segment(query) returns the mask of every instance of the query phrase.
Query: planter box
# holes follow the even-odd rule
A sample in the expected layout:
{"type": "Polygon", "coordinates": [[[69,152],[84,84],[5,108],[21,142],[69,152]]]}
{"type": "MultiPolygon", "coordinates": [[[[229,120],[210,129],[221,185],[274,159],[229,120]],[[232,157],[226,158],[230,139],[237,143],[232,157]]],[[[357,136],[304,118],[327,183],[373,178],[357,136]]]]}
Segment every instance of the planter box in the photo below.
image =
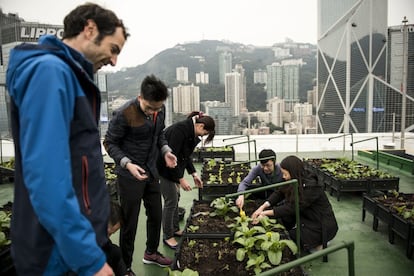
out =
{"type": "Polygon", "coordinates": [[[378,219],[376,219],[378,211],[378,205],[376,201],[371,197],[367,195],[365,195],[363,196],[362,215],[362,221],[365,221],[366,213],[367,212],[368,212],[373,215],[373,226],[372,226],[374,231],[377,231],[378,223],[378,219]]]}
{"type": "Polygon", "coordinates": [[[0,275],[17,275],[14,266],[13,261],[10,254],[10,245],[0,251],[0,275]]]}
{"type": "Polygon", "coordinates": [[[392,214],[392,221],[389,234],[389,241],[392,245],[394,242],[395,234],[396,234],[402,238],[406,243],[406,255],[409,259],[411,256],[411,245],[412,241],[411,236],[413,225],[407,220],[403,218],[396,214],[392,214]]]}
{"type": "Polygon", "coordinates": [[[194,162],[202,162],[206,159],[216,159],[221,160],[234,161],[235,159],[235,155],[234,148],[232,147],[206,147],[202,148],[196,148],[193,153],[191,157],[194,162]]]}
{"type": "Polygon", "coordinates": [[[213,199],[219,197],[223,196],[227,194],[236,193],[237,191],[238,185],[228,184],[204,184],[202,189],[198,189],[199,200],[213,199]]]}
{"type": "Polygon", "coordinates": [[[357,192],[355,191],[361,192],[365,192],[368,190],[367,185],[368,180],[348,180],[338,179],[333,177],[329,177],[331,178],[330,189],[330,193],[332,196],[333,192],[335,192],[337,196],[337,200],[339,201],[340,200],[340,196],[342,192],[357,192]]]}
{"type": "Polygon", "coordinates": [[[7,183],[13,183],[14,181],[14,170],[12,169],[7,168],[2,166],[0,166],[0,184],[7,183]]]}
{"type": "Polygon", "coordinates": [[[387,164],[388,165],[393,166],[409,173],[414,174],[414,156],[405,153],[405,150],[386,150],[377,152],[375,151],[358,151],[358,155],[372,159],[377,160],[381,163],[387,164]]]}

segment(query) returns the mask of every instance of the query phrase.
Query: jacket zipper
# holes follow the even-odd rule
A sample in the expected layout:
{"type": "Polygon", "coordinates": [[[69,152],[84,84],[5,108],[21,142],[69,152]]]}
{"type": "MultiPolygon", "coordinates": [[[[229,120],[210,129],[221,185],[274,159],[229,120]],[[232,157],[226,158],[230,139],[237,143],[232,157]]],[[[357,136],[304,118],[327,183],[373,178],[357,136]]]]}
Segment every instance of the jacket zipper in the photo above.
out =
{"type": "Polygon", "coordinates": [[[86,209],[86,213],[89,214],[91,213],[90,203],[88,191],[88,161],[86,156],[82,156],[82,187],[83,201],[85,209],[86,209]]]}

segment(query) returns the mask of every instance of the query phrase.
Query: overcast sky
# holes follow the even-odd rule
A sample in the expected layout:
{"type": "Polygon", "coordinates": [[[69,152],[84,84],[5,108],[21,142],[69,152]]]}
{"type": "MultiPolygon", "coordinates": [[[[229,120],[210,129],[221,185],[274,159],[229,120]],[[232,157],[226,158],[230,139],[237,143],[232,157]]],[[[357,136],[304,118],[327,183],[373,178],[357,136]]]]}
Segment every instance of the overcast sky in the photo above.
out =
{"type": "MultiPolygon", "coordinates": [[[[190,41],[198,41],[203,39],[226,40],[259,46],[270,46],[275,43],[285,41],[286,36],[298,42],[307,42],[316,44],[317,38],[317,0],[162,0],[90,0],[113,10],[124,22],[131,34],[118,60],[118,65],[110,70],[118,70],[124,67],[130,67],[145,63],[156,54],[179,43],[184,43],[190,41]]],[[[62,24],[64,16],[76,6],[85,2],[85,0],[0,0],[0,6],[5,13],[16,13],[26,21],[53,24],[62,24]]],[[[407,16],[409,23],[414,23],[414,0],[389,0],[388,26],[400,25],[403,16],[407,16]]]]}

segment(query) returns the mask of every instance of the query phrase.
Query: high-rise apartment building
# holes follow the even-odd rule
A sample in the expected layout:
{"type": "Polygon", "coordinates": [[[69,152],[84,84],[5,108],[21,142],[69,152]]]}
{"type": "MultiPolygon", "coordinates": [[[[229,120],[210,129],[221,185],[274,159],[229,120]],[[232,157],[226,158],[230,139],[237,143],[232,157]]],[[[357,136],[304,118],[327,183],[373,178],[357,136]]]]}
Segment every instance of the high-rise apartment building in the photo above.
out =
{"type": "Polygon", "coordinates": [[[185,67],[181,66],[176,68],[176,80],[181,83],[188,83],[189,79],[188,74],[188,67],[185,67]]]}
{"type": "Polygon", "coordinates": [[[173,87],[173,92],[172,96],[173,100],[173,112],[176,113],[188,114],[193,111],[200,109],[200,96],[199,87],[192,84],[190,85],[180,85],[177,87],[173,87]]]}
{"type": "Polygon", "coordinates": [[[229,103],[232,109],[232,116],[239,116],[240,112],[244,112],[245,108],[245,98],[243,98],[243,84],[243,75],[238,72],[234,72],[230,73],[227,73],[225,77],[225,103],[229,103]]]}
{"type": "Polygon", "coordinates": [[[342,133],[373,132],[382,131],[383,127],[386,85],[381,82],[386,78],[387,14],[387,0],[318,0],[318,39],[317,72],[318,84],[317,125],[319,133],[342,133]]]}
{"type": "Polygon", "coordinates": [[[285,108],[286,111],[292,111],[295,103],[299,102],[299,84],[300,68],[303,64],[302,59],[298,59],[294,60],[284,60],[280,62],[276,62],[271,65],[267,65],[267,100],[277,97],[284,100],[286,105],[285,108]]]}
{"type": "Polygon", "coordinates": [[[225,82],[225,75],[232,72],[233,65],[232,64],[232,53],[230,52],[221,52],[219,55],[219,82],[220,84],[224,84],[225,82]]]}
{"type": "Polygon", "coordinates": [[[391,86],[387,87],[387,92],[385,110],[385,131],[401,131],[401,127],[404,127],[406,131],[414,131],[414,24],[406,24],[404,25],[388,27],[388,48],[387,71],[387,82],[391,86]],[[405,93],[407,97],[405,103],[402,102],[404,85],[406,89],[405,93]],[[404,114],[405,122],[401,121],[404,114]]]}
{"type": "Polygon", "coordinates": [[[273,98],[268,100],[267,108],[271,114],[271,121],[274,125],[279,127],[283,127],[283,115],[285,111],[285,105],[284,100],[276,97],[273,98]]]}
{"type": "Polygon", "coordinates": [[[237,72],[240,74],[240,91],[239,95],[240,107],[240,111],[243,112],[247,112],[247,102],[246,83],[246,77],[245,70],[241,64],[236,64],[234,70],[232,71],[237,72]]]}
{"type": "Polygon", "coordinates": [[[217,101],[207,101],[202,103],[204,107],[205,113],[213,118],[215,122],[215,131],[216,135],[225,135],[234,134],[230,131],[233,129],[233,125],[237,123],[234,116],[232,116],[232,110],[229,103],[225,103],[217,101]]]}
{"type": "Polygon", "coordinates": [[[209,82],[209,74],[205,72],[198,72],[200,73],[196,73],[196,84],[208,84],[209,82]]]}
{"type": "Polygon", "coordinates": [[[267,84],[267,71],[262,69],[256,69],[258,70],[254,70],[254,83],[257,84],[267,84]]]}

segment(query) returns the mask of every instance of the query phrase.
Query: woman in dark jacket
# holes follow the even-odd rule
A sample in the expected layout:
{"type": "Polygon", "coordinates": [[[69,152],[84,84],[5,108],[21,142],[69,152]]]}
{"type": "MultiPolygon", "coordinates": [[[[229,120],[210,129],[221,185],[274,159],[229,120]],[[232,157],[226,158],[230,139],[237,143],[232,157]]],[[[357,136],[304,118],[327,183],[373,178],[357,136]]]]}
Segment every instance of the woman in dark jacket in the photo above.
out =
{"type": "Polygon", "coordinates": [[[160,176],[161,191],[164,199],[164,203],[162,219],[163,232],[164,236],[163,243],[172,249],[176,249],[177,243],[174,236],[180,236],[178,208],[179,194],[179,189],[181,188],[186,191],[191,191],[191,186],[184,177],[184,171],[187,170],[188,174],[192,175],[196,187],[202,188],[203,184],[195,169],[190,156],[193,152],[197,144],[201,141],[200,137],[208,135],[204,143],[209,143],[214,138],[215,132],[215,121],[209,116],[203,115],[202,112],[194,111],[184,120],[176,123],[165,129],[165,136],[172,151],[177,156],[177,166],[174,168],[167,168],[162,157],[158,158],[157,166],[160,176]]]}
{"type": "MultiPolygon", "coordinates": [[[[323,240],[326,242],[334,238],[338,230],[337,222],[331,205],[324,191],[323,187],[319,185],[315,175],[304,169],[302,160],[295,156],[287,156],[280,164],[284,179],[286,180],[297,179],[298,183],[301,232],[301,245],[306,250],[316,250],[321,249],[323,240]]],[[[293,185],[287,185],[280,188],[271,195],[266,202],[253,213],[252,218],[256,220],[262,216],[270,216],[281,220],[289,231],[291,238],[295,240],[295,209],[293,185]],[[265,210],[270,207],[273,209],[265,210]]]]}

